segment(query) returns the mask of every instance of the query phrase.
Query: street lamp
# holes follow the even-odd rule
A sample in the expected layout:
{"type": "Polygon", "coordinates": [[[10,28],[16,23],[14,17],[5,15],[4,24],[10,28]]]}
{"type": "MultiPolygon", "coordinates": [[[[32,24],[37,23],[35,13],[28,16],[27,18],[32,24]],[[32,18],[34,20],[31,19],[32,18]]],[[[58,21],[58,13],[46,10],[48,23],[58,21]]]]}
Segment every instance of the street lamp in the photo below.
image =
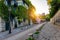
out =
{"type": "Polygon", "coordinates": [[[11,11],[11,7],[8,8],[9,14],[9,35],[11,32],[11,28],[10,23],[11,25],[10,21],[10,17],[11,15],[10,16],[11,11]]]}
{"type": "Polygon", "coordinates": [[[11,34],[11,24],[10,26],[11,22],[10,24],[11,18],[10,19],[11,15],[11,13],[10,15],[11,11],[11,7],[13,4],[15,9],[17,6],[16,2],[17,4],[16,0],[6,0],[9,8],[8,7],[9,15],[9,34],[11,34]],[[12,2],[13,2],[13,3],[12,4],[12,2]]]}

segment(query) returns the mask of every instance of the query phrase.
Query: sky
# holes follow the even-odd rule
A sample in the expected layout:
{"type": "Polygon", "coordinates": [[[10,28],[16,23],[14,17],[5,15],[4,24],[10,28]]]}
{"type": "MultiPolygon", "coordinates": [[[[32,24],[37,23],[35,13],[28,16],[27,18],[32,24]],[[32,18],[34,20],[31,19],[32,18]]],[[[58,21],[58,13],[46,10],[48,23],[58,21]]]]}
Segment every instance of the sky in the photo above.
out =
{"type": "Polygon", "coordinates": [[[49,12],[48,8],[49,10],[49,8],[47,4],[47,1],[45,0],[30,0],[33,5],[35,6],[37,14],[42,14],[43,13],[48,14],[49,12]]]}

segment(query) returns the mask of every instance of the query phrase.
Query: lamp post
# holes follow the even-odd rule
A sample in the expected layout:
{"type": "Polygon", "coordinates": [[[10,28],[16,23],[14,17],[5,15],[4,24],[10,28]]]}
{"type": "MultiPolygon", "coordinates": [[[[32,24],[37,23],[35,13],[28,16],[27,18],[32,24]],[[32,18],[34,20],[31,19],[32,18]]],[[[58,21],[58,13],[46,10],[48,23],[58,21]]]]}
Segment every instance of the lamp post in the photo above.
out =
{"type": "Polygon", "coordinates": [[[6,0],[8,5],[9,17],[9,34],[11,34],[11,24],[10,26],[11,22],[11,17],[10,19],[11,15],[11,7],[13,4],[15,9],[17,6],[16,2],[17,4],[16,0],[6,0]],[[12,4],[12,2],[13,2],[13,3],[12,4]]]}
{"type": "Polygon", "coordinates": [[[9,34],[11,34],[11,28],[10,21],[11,19],[10,18],[11,14],[10,16],[11,10],[11,0],[6,0],[8,8],[9,16],[9,20],[8,18],[9,25],[8,23],[9,27],[9,34]]]}
{"type": "Polygon", "coordinates": [[[11,7],[8,8],[9,14],[9,35],[11,32],[11,28],[10,23],[11,25],[10,21],[10,17],[11,15],[10,16],[11,11],[11,7]]]}

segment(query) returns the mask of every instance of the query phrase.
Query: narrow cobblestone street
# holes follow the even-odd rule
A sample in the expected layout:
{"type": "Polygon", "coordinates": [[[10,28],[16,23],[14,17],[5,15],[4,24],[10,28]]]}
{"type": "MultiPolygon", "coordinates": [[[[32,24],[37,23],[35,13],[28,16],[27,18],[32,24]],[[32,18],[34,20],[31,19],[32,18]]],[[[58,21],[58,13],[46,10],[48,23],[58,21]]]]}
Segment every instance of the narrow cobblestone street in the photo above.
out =
{"type": "Polygon", "coordinates": [[[0,0],[0,40],[60,40],[60,0],[0,0]]]}
{"type": "Polygon", "coordinates": [[[36,40],[60,40],[60,29],[58,28],[56,28],[58,27],[54,25],[49,22],[43,27],[43,30],[42,28],[41,32],[38,39],[36,40]]]}

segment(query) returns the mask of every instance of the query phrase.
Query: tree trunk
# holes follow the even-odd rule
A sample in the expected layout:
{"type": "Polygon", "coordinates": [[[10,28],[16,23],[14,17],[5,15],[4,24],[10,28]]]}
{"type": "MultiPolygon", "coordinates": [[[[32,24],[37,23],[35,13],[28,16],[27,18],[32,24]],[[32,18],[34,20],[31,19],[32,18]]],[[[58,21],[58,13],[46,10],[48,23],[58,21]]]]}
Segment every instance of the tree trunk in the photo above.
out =
{"type": "Polygon", "coordinates": [[[28,25],[30,25],[30,19],[28,19],[28,25]]]}

